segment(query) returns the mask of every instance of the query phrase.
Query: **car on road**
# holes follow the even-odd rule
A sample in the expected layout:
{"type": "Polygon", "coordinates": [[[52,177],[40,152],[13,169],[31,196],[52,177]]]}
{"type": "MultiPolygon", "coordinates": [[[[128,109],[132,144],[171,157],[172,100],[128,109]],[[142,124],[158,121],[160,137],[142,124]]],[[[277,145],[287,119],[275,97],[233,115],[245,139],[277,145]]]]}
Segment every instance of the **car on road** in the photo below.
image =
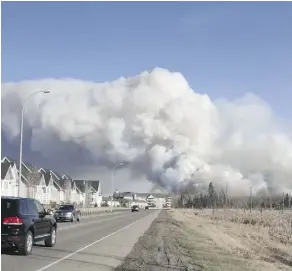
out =
{"type": "Polygon", "coordinates": [[[139,211],[139,206],[137,205],[133,205],[132,208],[132,212],[139,211]]]}
{"type": "Polygon", "coordinates": [[[63,204],[65,205],[60,205],[58,209],[55,211],[54,216],[57,222],[58,221],[69,221],[73,222],[78,221],[79,223],[80,219],[81,213],[77,206],[73,204],[63,204]]]}
{"type": "Polygon", "coordinates": [[[20,255],[31,255],[34,242],[44,241],[46,247],[52,247],[55,245],[57,236],[57,223],[50,211],[46,211],[40,202],[32,198],[10,197],[5,197],[1,196],[1,218],[2,222],[1,229],[1,248],[6,248],[8,247],[16,249],[20,255]]]}
{"type": "Polygon", "coordinates": [[[149,206],[145,206],[145,210],[149,210],[149,206]]]}

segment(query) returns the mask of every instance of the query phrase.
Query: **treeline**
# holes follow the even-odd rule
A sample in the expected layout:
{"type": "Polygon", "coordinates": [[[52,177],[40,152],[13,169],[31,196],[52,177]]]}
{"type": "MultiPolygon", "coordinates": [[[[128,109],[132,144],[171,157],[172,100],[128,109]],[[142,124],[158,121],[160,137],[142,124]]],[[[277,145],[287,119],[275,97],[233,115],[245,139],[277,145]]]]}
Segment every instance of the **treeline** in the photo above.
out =
{"type": "Polygon", "coordinates": [[[292,207],[292,197],[287,193],[281,196],[273,197],[263,197],[250,195],[245,197],[228,197],[227,190],[225,192],[222,188],[220,191],[216,191],[211,181],[208,187],[208,192],[206,193],[195,191],[188,191],[181,193],[181,195],[174,200],[173,205],[174,207],[183,208],[211,208],[215,209],[220,208],[244,208],[248,209],[252,208],[271,209],[281,209],[288,208],[292,207]]]}

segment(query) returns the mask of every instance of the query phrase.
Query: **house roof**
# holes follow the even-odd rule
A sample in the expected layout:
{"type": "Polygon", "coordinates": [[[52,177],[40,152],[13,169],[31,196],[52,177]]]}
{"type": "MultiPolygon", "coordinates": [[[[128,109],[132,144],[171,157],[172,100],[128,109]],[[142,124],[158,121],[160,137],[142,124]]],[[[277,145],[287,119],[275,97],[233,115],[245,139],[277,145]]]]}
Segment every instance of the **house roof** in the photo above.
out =
{"type": "Polygon", "coordinates": [[[66,180],[70,180],[71,184],[70,182],[71,186],[71,189],[73,189],[74,185],[74,183],[72,179],[69,175],[63,175],[61,181],[61,182],[65,188],[65,182],[66,180]]]}
{"type": "Polygon", "coordinates": [[[66,181],[70,181],[70,185],[71,189],[74,187],[74,184],[71,177],[70,179],[68,175],[63,175],[61,181],[60,179],[60,183],[61,183],[63,188],[66,189],[66,181]]]}
{"type": "Polygon", "coordinates": [[[48,169],[42,167],[38,170],[40,171],[48,173],[50,173],[50,171],[52,170],[48,169]]]}
{"type": "Polygon", "coordinates": [[[7,158],[5,159],[9,160],[10,163],[13,167],[14,165],[15,164],[18,169],[19,164],[18,161],[9,157],[5,157],[2,159],[7,158]]]}
{"type": "Polygon", "coordinates": [[[23,161],[21,162],[25,165],[22,166],[29,168],[28,169],[32,171],[33,170],[37,169],[38,168],[34,165],[25,161],[23,161]]]}
{"type": "Polygon", "coordinates": [[[3,180],[6,176],[10,166],[10,163],[5,161],[3,162],[1,162],[1,180],[3,180]]]}
{"type": "MultiPolygon", "coordinates": [[[[35,166],[31,164],[26,162],[22,162],[22,175],[27,179],[29,179],[29,176],[33,173],[39,172],[38,171],[38,170],[35,166]]],[[[40,178],[40,175],[39,176],[40,178]]],[[[35,184],[35,181],[34,182],[35,184]]]]}
{"type": "Polygon", "coordinates": [[[72,177],[68,175],[65,175],[65,173],[62,177],[62,179],[68,179],[72,180],[72,177]]]}
{"type": "MultiPolygon", "coordinates": [[[[48,185],[51,177],[53,178],[56,187],[59,189],[59,187],[64,188],[65,184],[64,180],[71,180],[71,187],[73,188],[74,183],[72,182],[72,178],[68,175],[62,175],[55,171],[45,168],[42,167],[39,169],[34,165],[25,161],[22,161],[22,179],[24,178],[33,185],[39,185],[41,178],[42,175],[44,175],[46,185],[48,185]],[[55,174],[50,174],[53,173],[55,174]]],[[[8,169],[10,164],[13,166],[15,164],[18,171],[19,171],[19,162],[16,160],[6,156],[1,159],[6,159],[1,163],[5,163],[8,165],[8,169]]],[[[2,166],[4,170],[1,170],[1,177],[4,173],[5,175],[3,178],[6,176],[7,170],[5,173],[5,166],[2,166]]]]}
{"type": "Polygon", "coordinates": [[[63,190],[64,186],[64,182],[61,176],[58,172],[51,170],[50,170],[52,178],[53,178],[54,182],[55,183],[60,187],[56,187],[58,188],[61,187],[63,190]]]}
{"type": "MultiPolygon", "coordinates": [[[[16,162],[16,160],[9,157],[4,156],[6,157],[2,158],[2,160],[5,159],[4,161],[11,164],[11,166],[17,165],[16,166],[17,172],[19,175],[19,164],[17,160],[16,162]]],[[[22,171],[22,178],[20,178],[26,182],[28,182],[28,181],[24,174],[23,173],[22,171]]]]}
{"type": "Polygon", "coordinates": [[[33,185],[39,185],[41,179],[42,173],[39,172],[37,167],[29,163],[25,162],[22,163],[26,165],[22,165],[22,175],[33,185]]]}
{"type": "Polygon", "coordinates": [[[60,174],[57,172],[53,170],[50,171],[54,174],[52,175],[56,177],[54,178],[58,178],[60,181],[62,178],[61,174],[60,174]]]}
{"type": "MultiPolygon", "coordinates": [[[[56,180],[58,179],[52,174],[50,169],[42,168],[41,168],[37,171],[39,172],[43,175],[41,176],[44,176],[44,178],[46,186],[48,186],[52,177],[53,181],[57,183],[57,185],[61,186],[56,180]]],[[[60,188],[55,185],[58,190],[60,188]]]]}
{"type": "Polygon", "coordinates": [[[82,192],[84,193],[86,189],[85,185],[85,181],[83,180],[74,180],[75,183],[77,188],[82,192]]]}
{"type": "Polygon", "coordinates": [[[100,183],[98,180],[91,180],[90,183],[91,187],[95,189],[97,191],[98,191],[100,183]]]}
{"type": "Polygon", "coordinates": [[[73,181],[76,185],[76,186],[80,191],[84,193],[86,189],[86,183],[88,183],[88,189],[92,188],[97,191],[98,191],[100,182],[99,181],[91,180],[73,180],[73,181]]]}
{"type": "Polygon", "coordinates": [[[43,172],[42,174],[44,177],[45,182],[46,186],[48,186],[51,178],[51,174],[50,171],[45,171],[47,172],[43,172]]]}

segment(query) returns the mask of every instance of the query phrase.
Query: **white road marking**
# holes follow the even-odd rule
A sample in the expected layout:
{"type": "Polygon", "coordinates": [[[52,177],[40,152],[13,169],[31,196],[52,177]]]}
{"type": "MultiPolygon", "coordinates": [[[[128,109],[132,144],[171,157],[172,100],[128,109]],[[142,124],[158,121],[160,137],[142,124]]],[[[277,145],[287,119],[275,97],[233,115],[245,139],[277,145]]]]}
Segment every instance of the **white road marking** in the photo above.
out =
{"type": "Polygon", "coordinates": [[[67,255],[68,256],[63,257],[60,259],[37,270],[35,271],[42,271],[46,270],[51,267],[69,258],[86,249],[104,240],[109,237],[118,233],[126,229],[144,219],[156,213],[154,212],[146,216],[139,219],[116,231],[93,242],[81,248],[74,252],[67,255]]]}

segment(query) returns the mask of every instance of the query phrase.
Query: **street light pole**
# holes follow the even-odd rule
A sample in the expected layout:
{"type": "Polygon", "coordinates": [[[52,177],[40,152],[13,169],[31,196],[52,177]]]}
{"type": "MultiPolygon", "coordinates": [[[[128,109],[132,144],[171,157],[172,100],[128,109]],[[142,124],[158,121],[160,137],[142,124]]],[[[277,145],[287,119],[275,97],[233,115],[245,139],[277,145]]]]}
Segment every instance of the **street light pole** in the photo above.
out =
{"type": "Polygon", "coordinates": [[[113,191],[114,187],[113,189],[114,185],[114,174],[115,168],[124,166],[125,165],[127,164],[124,162],[121,163],[116,164],[112,167],[111,174],[111,212],[113,212],[113,195],[114,193],[113,191]]]}
{"type": "Polygon", "coordinates": [[[22,173],[22,158],[23,140],[23,129],[24,115],[25,103],[33,96],[37,94],[42,93],[46,94],[50,93],[50,91],[44,90],[42,91],[38,91],[31,94],[27,97],[23,103],[22,108],[21,117],[21,121],[20,138],[20,143],[19,160],[19,170],[18,187],[18,198],[20,195],[20,185],[22,173]]]}

